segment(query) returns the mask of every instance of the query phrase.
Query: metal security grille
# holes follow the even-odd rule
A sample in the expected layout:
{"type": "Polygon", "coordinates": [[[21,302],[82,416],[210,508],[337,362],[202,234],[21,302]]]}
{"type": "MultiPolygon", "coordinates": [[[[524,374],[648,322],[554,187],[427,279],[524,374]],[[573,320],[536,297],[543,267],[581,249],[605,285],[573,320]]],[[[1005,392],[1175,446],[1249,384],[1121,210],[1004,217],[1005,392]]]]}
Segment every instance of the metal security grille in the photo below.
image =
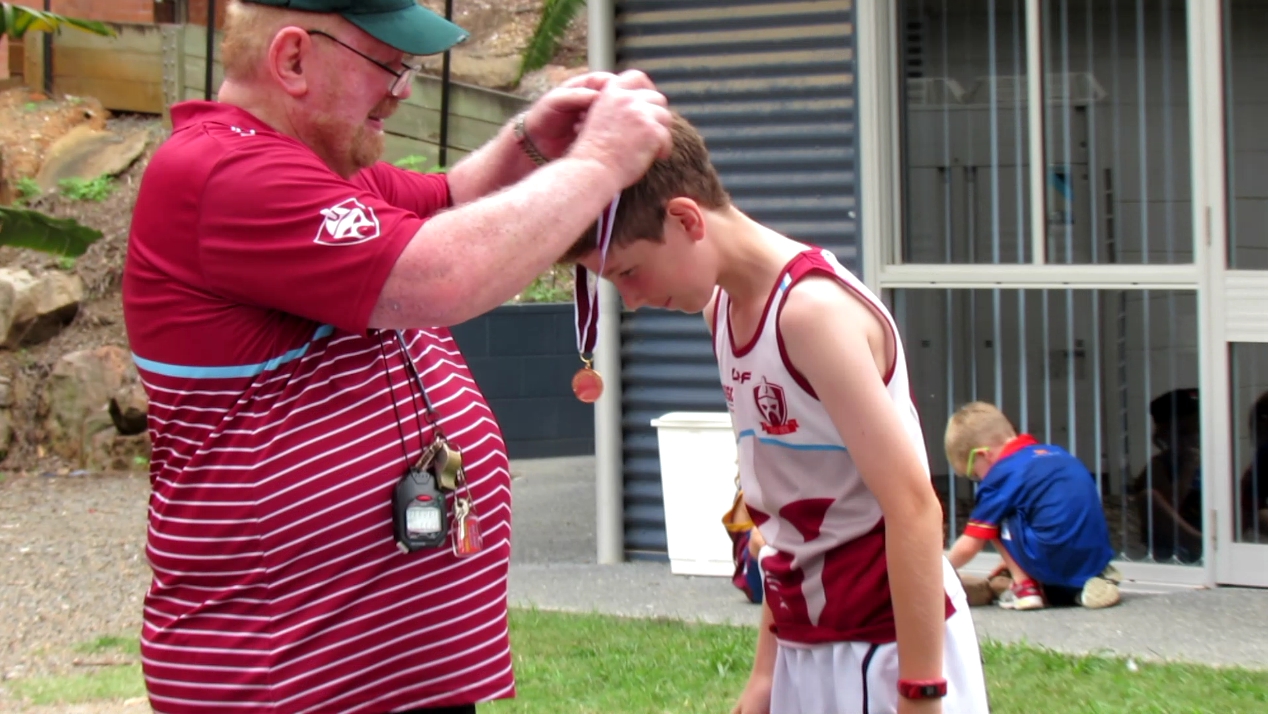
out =
{"type": "MultiPolygon", "coordinates": [[[[794,238],[830,249],[851,269],[858,273],[855,93],[854,6],[849,0],[791,1],[780,2],[677,0],[632,0],[616,3],[617,66],[644,70],[679,111],[701,130],[726,187],[738,207],[759,221],[794,238]]],[[[629,555],[664,553],[666,544],[657,437],[650,420],[672,411],[726,411],[704,320],[662,310],[644,309],[622,315],[625,548],[629,555]]]]}

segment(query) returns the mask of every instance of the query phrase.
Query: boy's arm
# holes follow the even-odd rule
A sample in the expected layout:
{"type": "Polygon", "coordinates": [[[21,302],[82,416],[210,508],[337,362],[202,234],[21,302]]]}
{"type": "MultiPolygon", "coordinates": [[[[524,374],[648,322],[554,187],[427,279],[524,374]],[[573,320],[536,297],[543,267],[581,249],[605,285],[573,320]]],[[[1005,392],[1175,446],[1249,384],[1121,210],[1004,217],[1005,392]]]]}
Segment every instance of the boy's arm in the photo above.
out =
{"type": "Polygon", "coordinates": [[[965,565],[985,547],[986,541],[970,535],[966,534],[959,537],[954,544],[947,557],[953,567],[958,570],[965,565]]]}
{"type": "MultiPolygon", "coordinates": [[[[903,679],[933,679],[943,677],[945,602],[941,509],[926,465],[903,424],[882,379],[897,348],[889,343],[889,328],[872,308],[829,279],[810,277],[791,289],[779,322],[788,357],[814,389],[831,418],[870,492],[875,496],[890,527],[886,529],[886,548],[899,654],[899,677],[903,679]]],[[[906,702],[900,711],[937,710],[937,701],[906,702]]]]}
{"type": "Polygon", "coordinates": [[[773,617],[769,607],[769,602],[764,599],[753,668],[746,686],[731,714],[770,714],[770,696],[777,653],[777,640],[771,629],[773,617]]]}

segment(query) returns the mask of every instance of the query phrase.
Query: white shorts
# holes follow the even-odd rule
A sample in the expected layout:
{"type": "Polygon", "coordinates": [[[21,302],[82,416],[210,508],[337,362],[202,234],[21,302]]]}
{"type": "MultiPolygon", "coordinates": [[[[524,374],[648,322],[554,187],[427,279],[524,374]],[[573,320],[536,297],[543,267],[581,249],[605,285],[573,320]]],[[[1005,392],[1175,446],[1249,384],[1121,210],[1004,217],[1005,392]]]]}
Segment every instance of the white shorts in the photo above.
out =
{"type": "MultiPolygon", "coordinates": [[[[890,714],[897,711],[898,699],[897,685],[899,669],[897,644],[878,645],[862,642],[843,642],[808,647],[780,642],[773,681],[770,714],[890,714]]],[[[944,557],[944,585],[956,612],[946,621],[943,674],[948,683],[948,694],[943,700],[943,714],[988,714],[989,710],[981,654],[965,593],[958,577],[948,561],[944,557]]]]}

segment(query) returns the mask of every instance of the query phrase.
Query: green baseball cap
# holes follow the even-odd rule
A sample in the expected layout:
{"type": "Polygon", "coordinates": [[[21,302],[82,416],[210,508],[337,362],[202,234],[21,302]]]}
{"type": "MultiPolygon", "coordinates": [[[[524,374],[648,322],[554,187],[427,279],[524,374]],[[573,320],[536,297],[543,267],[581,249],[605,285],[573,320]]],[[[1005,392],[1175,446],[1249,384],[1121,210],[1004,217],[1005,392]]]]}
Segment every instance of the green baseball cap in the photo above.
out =
{"type": "Polygon", "coordinates": [[[469,38],[469,32],[419,4],[414,0],[244,0],[253,3],[309,12],[337,14],[380,41],[402,52],[413,55],[428,55],[443,52],[469,38]]]}

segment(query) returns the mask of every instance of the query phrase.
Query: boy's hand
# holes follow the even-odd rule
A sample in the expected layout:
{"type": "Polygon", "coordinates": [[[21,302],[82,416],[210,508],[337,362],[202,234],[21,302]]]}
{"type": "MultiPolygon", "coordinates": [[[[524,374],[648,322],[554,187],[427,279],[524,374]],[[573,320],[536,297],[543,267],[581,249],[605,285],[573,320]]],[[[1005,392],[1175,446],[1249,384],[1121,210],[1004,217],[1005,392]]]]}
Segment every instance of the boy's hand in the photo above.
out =
{"type": "Polygon", "coordinates": [[[732,709],[731,714],[770,714],[772,678],[767,676],[752,675],[749,680],[736,706],[732,709]]]}
{"type": "Polygon", "coordinates": [[[900,696],[898,700],[897,714],[942,714],[943,709],[941,698],[934,699],[912,700],[900,696]]]}

